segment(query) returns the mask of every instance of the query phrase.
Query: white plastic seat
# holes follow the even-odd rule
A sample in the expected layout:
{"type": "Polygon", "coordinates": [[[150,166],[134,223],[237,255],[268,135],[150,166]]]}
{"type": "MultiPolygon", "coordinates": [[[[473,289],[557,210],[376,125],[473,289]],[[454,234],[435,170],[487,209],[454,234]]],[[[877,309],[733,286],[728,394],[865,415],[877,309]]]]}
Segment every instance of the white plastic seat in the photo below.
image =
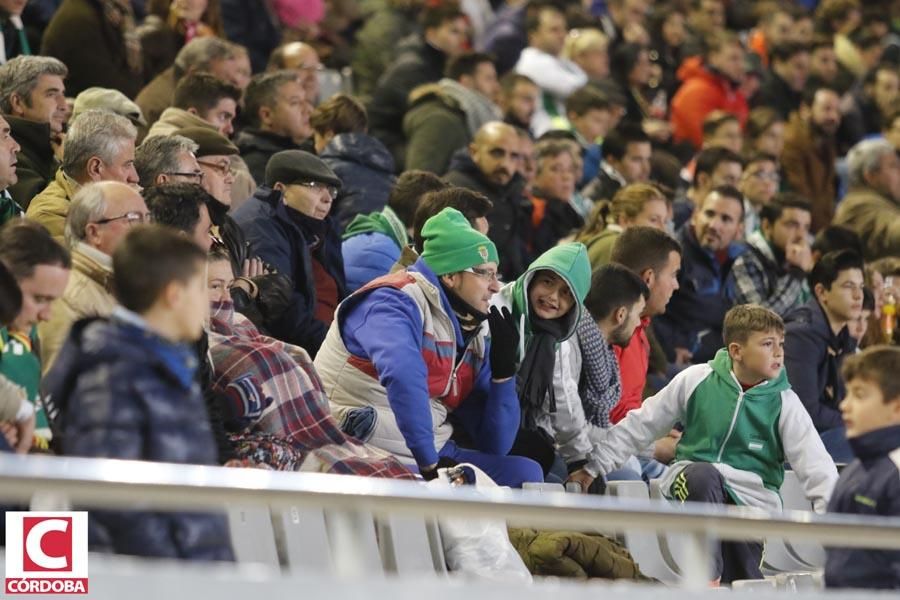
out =
{"type": "MultiPolygon", "coordinates": [[[[797,475],[792,471],[785,471],[785,476],[780,492],[785,510],[793,510],[812,511],[812,504],[807,498],[797,475]]],[[[793,542],[785,539],[785,547],[793,556],[811,569],[823,568],[825,563],[825,551],[821,544],[809,542],[793,542]]]]}
{"type": "Polygon", "coordinates": [[[386,519],[379,519],[376,523],[379,545],[384,566],[387,572],[402,575],[419,575],[446,571],[446,565],[442,570],[443,554],[436,560],[434,556],[427,524],[424,518],[394,515],[386,519]]]}
{"type": "Polygon", "coordinates": [[[323,509],[292,507],[288,510],[282,511],[273,521],[280,554],[289,570],[294,571],[331,572],[333,568],[332,556],[323,509]]]}
{"type": "Polygon", "coordinates": [[[233,506],[228,508],[227,514],[232,544],[236,560],[241,563],[259,563],[280,569],[280,563],[276,547],[275,536],[269,510],[263,507],[251,507],[233,506]]]}

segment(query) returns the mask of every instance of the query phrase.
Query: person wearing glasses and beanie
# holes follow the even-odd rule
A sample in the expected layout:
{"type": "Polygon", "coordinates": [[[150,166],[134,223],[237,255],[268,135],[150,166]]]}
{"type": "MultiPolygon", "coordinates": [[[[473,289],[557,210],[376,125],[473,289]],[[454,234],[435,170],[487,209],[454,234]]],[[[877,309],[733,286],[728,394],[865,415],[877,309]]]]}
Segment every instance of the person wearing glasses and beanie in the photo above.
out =
{"type": "Polygon", "coordinates": [[[515,384],[518,330],[509,309],[490,308],[491,297],[500,289],[497,248],[489,238],[472,228],[464,215],[453,208],[446,208],[426,221],[421,233],[424,242],[421,256],[409,269],[375,279],[342,302],[315,362],[334,414],[345,432],[397,456],[404,463],[416,466],[426,480],[436,478],[438,469],[464,462],[476,465],[500,485],[519,487],[525,482],[543,482],[541,466],[528,458],[508,456],[519,428],[520,410],[515,384]]]}
{"type": "Polygon", "coordinates": [[[347,295],[341,250],[341,237],[334,225],[330,212],[342,182],[323,161],[314,155],[300,150],[286,150],[273,155],[267,164],[265,172],[265,184],[260,186],[251,198],[234,212],[233,217],[244,233],[251,249],[251,254],[259,257],[277,272],[290,280],[292,292],[287,308],[269,327],[274,338],[303,347],[312,357],[317,353],[333,320],[336,306],[347,295]]]}

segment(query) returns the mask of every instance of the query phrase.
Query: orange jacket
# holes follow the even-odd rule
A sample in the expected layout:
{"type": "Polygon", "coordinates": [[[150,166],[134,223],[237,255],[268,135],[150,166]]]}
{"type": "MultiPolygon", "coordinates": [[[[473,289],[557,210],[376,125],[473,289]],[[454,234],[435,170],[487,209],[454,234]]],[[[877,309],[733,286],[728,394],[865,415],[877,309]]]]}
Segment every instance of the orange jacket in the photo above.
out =
{"type": "Polygon", "coordinates": [[[673,98],[671,108],[671,122],[675,142],[686,140],[692,143],[698,151],[702,144],[702,126],[704,118],[713,110],[724,110],[737,116],[743,128],[749,110],[748,104],[742,93],[723,77],[710,71],[704,66],[700,57],[692,57],[684,61],[676,74],[683,83],[673,98]]]}

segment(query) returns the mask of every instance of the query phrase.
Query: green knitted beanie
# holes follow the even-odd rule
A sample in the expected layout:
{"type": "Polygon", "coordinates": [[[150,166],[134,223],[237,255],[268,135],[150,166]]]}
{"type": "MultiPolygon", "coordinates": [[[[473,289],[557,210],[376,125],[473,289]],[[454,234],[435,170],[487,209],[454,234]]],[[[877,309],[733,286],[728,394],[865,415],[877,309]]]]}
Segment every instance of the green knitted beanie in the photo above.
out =
{"type": "Polygon", "coordinates": [[[421,257],[437,276],[457,272],[489,262],[499,263],[498,253],[494,244],[488,237],[473,229],[462,213],[455,209],[448,207],[426,221],[421,232],[424,241],[421,257]]]}

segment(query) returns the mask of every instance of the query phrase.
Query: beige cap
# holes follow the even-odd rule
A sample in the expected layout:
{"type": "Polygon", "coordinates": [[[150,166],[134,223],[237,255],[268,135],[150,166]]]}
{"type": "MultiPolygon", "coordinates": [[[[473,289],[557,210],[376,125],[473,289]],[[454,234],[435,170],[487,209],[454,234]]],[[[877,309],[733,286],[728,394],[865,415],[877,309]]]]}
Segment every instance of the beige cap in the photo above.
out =
{"type": "Polygon", "coordinates": [[[132,121],[135,125],[146,126],[146,122],[139,106],[118,90],[96,87],[91,87],[81,92],[75,99],[71,120],[75,120],[81,112],[97,109],[110,111],[125,117],[132,121]]]}

